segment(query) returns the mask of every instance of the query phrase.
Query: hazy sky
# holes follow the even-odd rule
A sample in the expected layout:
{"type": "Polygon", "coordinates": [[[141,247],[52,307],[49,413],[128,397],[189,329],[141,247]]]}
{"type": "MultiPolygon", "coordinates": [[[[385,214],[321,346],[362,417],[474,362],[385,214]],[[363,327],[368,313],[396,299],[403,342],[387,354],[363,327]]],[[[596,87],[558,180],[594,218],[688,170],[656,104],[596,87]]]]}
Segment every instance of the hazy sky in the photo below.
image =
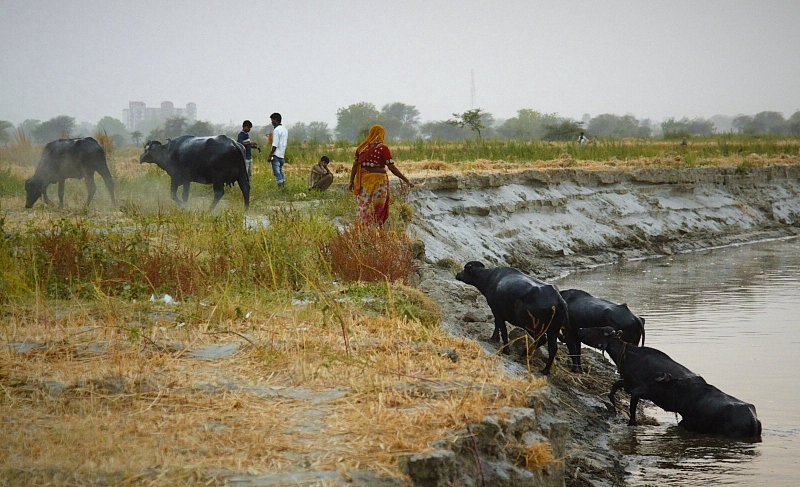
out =
{"type": "Polygon", "coordinates": [[[178,108],[195,101],[199,120],[238,124],[246,118],[265,126],[272,111],[282,112],[285,123],[324,121],[334,128],[338,109],[364,100],[377,106],[399,101],[417,107],[422,121],[445,119],[476,106],[503,120],[525,107],[576,119],[608,113],[660,120],[670,117],[752,114],[766,110],[781,112],[787,117],[800,108],[800,3],[796,0],[631,1],[433,0],[372,1],[340,0],[288,1],[0,0],[0,119],[18,123],[29,118],[45,121],[60,114],[94,124],[106,114],[119,119],[131,100],[155,106],[168,99],[178,108]],[[474,76],[474,102],[472,106],[471,72],[474,76]]]}

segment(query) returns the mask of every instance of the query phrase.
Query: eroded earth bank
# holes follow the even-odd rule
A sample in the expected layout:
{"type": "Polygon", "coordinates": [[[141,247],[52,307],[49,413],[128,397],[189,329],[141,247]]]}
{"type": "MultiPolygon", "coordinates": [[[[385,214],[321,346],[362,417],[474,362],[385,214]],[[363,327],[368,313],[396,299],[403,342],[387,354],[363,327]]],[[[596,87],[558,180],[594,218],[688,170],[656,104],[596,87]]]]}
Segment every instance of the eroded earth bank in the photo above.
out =
{"type": "MultiPolygon", "coordinates": [[[[427,264],[420,269],[416,285],[437,302],[442,309],[443,325],[452,333],[480,340],[487,353],[496,353],[496,344],[487,341],[493,326],[490,310],[476,289],[454,280],[453,266],[477,259],[488,265],[512,265],[545,280],[582,268],[628,259],[659,256],[755,240],[800,234],[800,166],[774,165],[760,167],[612,170],[595,171],[567,169],[538,170],[501,174],[470,174],[429,178],[408,198],[417,213],[410,232],[424,243],[424,255],[419,255],[427,264]]],[[[612,449],[614,438],[602,400],[614,379],[615,370],[596,353],[583,346],[584,364],[589,373],[576,377],[565,366],[566,349],[562,344],[554,370],[541,394],[530,399],[530,411],[515,411],[512,423],[488,417],[475,434],[481,445],[446,445],[433,454],[416,458],[415,475],[420,485],[621,485],[625,478],[621,456],[612,449]],[[523,443],[542,436],[549,438],[556,458],[564,460],[533,476],[507,465],[500,443],[515,439],[523,443]],[[518,431],[531,426],[531,432],[518,431]]],[[[508,374],[524,374],[541,369],[544,350],[538,350],[530,361],[520,340],[507,361],[508,374]]],[[[512,330],[512,340],[520,331],[512,330]]]]}

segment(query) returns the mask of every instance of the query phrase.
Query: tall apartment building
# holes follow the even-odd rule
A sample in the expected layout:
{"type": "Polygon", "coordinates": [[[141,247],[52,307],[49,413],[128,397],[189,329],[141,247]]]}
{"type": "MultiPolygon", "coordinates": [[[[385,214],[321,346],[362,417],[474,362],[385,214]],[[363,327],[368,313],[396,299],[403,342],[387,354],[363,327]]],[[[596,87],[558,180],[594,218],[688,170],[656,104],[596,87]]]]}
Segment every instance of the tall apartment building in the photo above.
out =
{"type": "Polygon", "coordinates": [[[161,103],[159,107],[147,107],[144,102],[136,101],[129,101],[129,107],[123,110],[123,120],[128,130],[132,132],[143,129],[143,128],[148,130],[162,124],[169,119],[178,117],[182,117],[186,119],[187,123],[194,123],[197,119],[197,107],[195,103],[187,103],[185,108],[176,108],[171,101],[165,101],[161,103]]]}

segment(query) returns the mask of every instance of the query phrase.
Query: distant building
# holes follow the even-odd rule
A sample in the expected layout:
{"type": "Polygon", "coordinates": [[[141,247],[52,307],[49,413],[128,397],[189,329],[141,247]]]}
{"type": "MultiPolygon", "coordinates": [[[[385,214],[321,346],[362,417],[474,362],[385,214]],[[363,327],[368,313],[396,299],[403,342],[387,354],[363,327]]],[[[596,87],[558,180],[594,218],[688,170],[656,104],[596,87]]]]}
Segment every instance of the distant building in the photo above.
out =
{"type": "Polygon", "coordinates": [[[197,119],[197,107],[195,103],[187,103],[185,108],[175,108],[174,104],[170,101],[165,101],[161,103],[159,107],[147,107],[144,102],[136,101],[129,101],[129,107],[123,110],[123,120],[126,126],[129,131],[148,131],[157,126],[161,125],[167,120],[172,118],[181,117],[185,119],[189,124],[194,123],[197,119]]]}

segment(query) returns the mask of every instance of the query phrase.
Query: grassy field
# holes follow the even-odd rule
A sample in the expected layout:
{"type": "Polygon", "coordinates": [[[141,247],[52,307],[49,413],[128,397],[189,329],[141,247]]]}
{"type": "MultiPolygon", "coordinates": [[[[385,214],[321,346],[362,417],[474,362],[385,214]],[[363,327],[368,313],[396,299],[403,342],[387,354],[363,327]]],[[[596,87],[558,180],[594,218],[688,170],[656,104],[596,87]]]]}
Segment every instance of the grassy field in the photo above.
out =
{"type": "MultiPolygon", "coordinates": [[[[113,209],[101,181],[91,208],[85,208],[85,187],[78,181],[67,182],[65,210],[47,207],[40,201],[30,210],[24,209],[24,180],[32,174],[42,147],[0,147],[0,339],[4,345],[0,350],[0,484],[152,483],[158,485],[190,484],[214,479],[218,468],[254,472],[282,472],[329,469],[346,473],[362,469],[398,476],[397,456],[429,450],[431,441],[450,437],[466,424],[509,405],[519,405],[546,380],[507,378],[497,357],[486,355],[476,341],[453,337],[442,331],[437,306],[405,281],[415,264],[405,226],[414,217],[408,193],[399,191],[386,229],[353,229],[354,197],[345,191],[306,192],[306,170],[323,154],[330,155],[337,184],[346,184],[353,146],[290,147],[286,189],[277,189],[263,155],[256,153],[250,211],[243,213],[239,188],[229,188],[215,212],[208,212],[211,188],[193,184],[188,210],[179,210],[169,198],[167,175],[153,165],[139,164],[137,148],[116,149],[109,159],[120,205],[113,209]]],[[[596,141],[585,147],[564,143],[490,141],[459,143],[413,142],[391,145],[401,169],[412,178],[472,171],[515,171],[534,168],[626,169],[640,167],[736,166],[800,163],[800,139],[718,137],[691,141],[686,148],[673,141],[596,141]]],[[[533,450],[519,462],[535,467],[553,459],[533,450]]]]}

